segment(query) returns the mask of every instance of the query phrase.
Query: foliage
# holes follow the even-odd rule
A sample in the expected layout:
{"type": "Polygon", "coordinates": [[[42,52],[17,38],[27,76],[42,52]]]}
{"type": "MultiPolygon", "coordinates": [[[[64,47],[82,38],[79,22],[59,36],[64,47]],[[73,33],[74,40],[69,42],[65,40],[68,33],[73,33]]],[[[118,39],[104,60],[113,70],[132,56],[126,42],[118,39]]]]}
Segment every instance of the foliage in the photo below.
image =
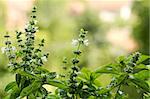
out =
{"type": "Polygon", "coordinates": [[[35,39],[35,34],[38,29],[36,23],[37,23],[36,18],[35,11],[36,13],[36,8],[34,7],[32,12],[31,19],[27,25],[24,32],[20,32],[16,31],[17,48],[14,47],[9,39],[10,37],[7,33],[4,37],[6,38],[6,43],[5,41],[6,47],[1,48],[4,54],[5,52],[9,60],[8,68],[15,74],[15,81],[11,82],[6,86],[5,90],[8,94],[5,99],[19,99],[25,97],[28,99],[34,99],[38,98],[43,99],[108,99],[112,98],[117,99],[124,99],[128,97],[128,94],[123,91],[122,88],[124,86],[135,86],[142,94],[143,98],[149,97],[150,91],[149,86],[147,82],[150,78],[145,75],[145,72],[149,72],[149,64],[144,64],[150,57],[136,52],[126,57],[122,56],[117,59],[115,63],[109,64],[101,68],[99,68],[93,71],[85,69],[80,70],[78,66],[80,56],[83,52],[81,49],[82,46],[88,46],[87,31],[81,29],[78,38],[73,40],[72,43],[75,47],[73,54],[74,56],[71,61],[71,67],[69,70],[66,66],[68,62],[65,57],[63,61],[64,65],[63,69],[70,72],[63,74],[59,74],[55,72],[51,72],[43,68],[44,63],[47,59],[49,55],[47,52],[43,54],[42,49],[44,45],[45,40],[43,38],[38,46],[34,45],[35,39]],[[98,82],[98,77],[103,74],[108,74],[112,76],[110,84],[105,87],[101,86],[97,83],[98,82]],[[43,85],[47,84],[56,87],[55,93],[49,92],[43,85]],[[22,35],[25,35],[25,39],[23,39],[22,35]]]}

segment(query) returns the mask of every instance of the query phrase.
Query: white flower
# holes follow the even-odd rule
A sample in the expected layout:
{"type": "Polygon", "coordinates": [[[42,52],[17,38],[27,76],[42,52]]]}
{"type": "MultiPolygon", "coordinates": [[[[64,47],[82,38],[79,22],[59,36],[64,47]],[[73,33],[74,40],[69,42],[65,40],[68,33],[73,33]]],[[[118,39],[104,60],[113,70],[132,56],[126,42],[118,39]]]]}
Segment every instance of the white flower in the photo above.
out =
{"type": "Polygon", "coordinates": [[[38,32],[39,32],[39,31],[38,27],[35,27],[35,31],[38,32]]]}
{"type": "Polygon", "coordinates": [[[45,77],[47,75],[45,74],[41,74],[42,77],[45,77]]]}
{"type": "Polygon", "coordinates": [[[72,41],[72,45],[75,46],[79,45],[78,44],[78,40],[73,39],[72,41]]]}
{"type": "Polygon", "coordinates": [[[30,61],[31,63],[36,61],[34,60],[36,59],[31,59],[30,61]]]}
{"type": "Polygon", "coordinates": [[[56,78],[59,78],[59,75],[56,75],[56,78]]]}
{"type": "Polygon", "coordinates": [[[46,62],[47,60],[46,56],[41,57],[42,60],[46,62]]]}
{"type": "Polygon", "coordinates": [[[119,90],[118,92],[121,96],[123,93],[123,92],[119,90]]]}
{"type": "Polygon", "coordinates": [[[129,75],[130,80],[131,79],[134,79],[134,76],[133,75],[129,75]]]}
{"type": "Polygon", "coordinates": [[[38,27],[35,27],[35,30],[38,30],[38,27]]]}
{"type": "Polygon", "coordinates": [[[86,40],[83,41],[85,42],[83,42],[85,46],[88,46],[89,45],[88,40],[87,38],[86,40]]]}
{"type": "Polygon", "coordinates": [[[4,53],[11,50],[13,51],[17,49],[13,46],[10,48],[6,47],[2,47],[1,49],[2,53],[4,53]]]}
{"type": "Polygon", "coordinates": [[[1,49],[2,53],[5,53],[6,47],[2,47],[1,49]]]}
{"type": "Polygon", "coordinates": [[[37,24],[39,22],[36,20],[34,20],[34,24],[37,24]]]}
{"type": "Polygon", "coordinates": [[[9,67],[14,65],[11,63],[8,64],[9,67]]]}
{"type": "Polygon", "coordinates": [[[21,96],[20,96],[15,99],[21,99],[21,96]]]}
{"type": "Polygon", "coordinates": [[[12,48],[11,48],[13,51],[16,50],[16,47],[12,46],[12,48]]]}

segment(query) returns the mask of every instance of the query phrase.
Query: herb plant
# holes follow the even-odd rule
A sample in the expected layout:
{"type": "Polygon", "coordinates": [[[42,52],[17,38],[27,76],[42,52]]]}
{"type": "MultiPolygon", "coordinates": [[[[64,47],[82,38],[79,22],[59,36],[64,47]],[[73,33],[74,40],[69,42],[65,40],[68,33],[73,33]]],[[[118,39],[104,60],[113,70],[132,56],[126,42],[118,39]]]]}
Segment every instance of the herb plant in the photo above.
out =
{"type": "MultiPolygon", "coordinates": [[[[100,68],[94,70],[82,69],[78,67],[78,63],[80,62],[79,58],[83,53],[81,49],[82,46],[88,46],[87,31],[81,28],[78,38],[73,40],[72,43],[76,48],[73,52],[73,57],[71,63],[71,67],[66,74],[60,74],[55,72],[51,72],[46,69],[42,67],[47,60],[49,54],[42,51],[42,47],[44,47],[45,40],[43,38],[37,48],[35,44],[35,34],[38,30],[35,12],[36,12],[36,7],[33,7],[31,18],[26,27],[24,32],[16,31],[17,48],[11,45],[10,37],[7,33],[4,37],[6,38],[5,47],[2,48],[2,52],[6,54],[9,60],[8,67],[11,72],[15,73],[15,81],[11,82],[6,86],[5,91],[9,94],[4,98],[9,99],[19,99],[23,98],[32,99],[128,99],[128,93],[124,91],[123,87],[128,86],[135,86],[140,93],[142,93],[142,98],[146,99],[150,98],[150,89],[148,84],[149,78],[149,63],[145,62],[150,59],[150,56],[142,55],[141,53],[137,52],[127,56],[121,56],[117,59],[115,63],[109,64],[100,68]],[[100,82],[98,79],[102,74],[109,74],[112,78],[109,85],[105,86],[101,86],[96,83],[97,81],[100,82]],[[54,93],[50,92],[42,85],[48,84],[57,88],[54,93]],[[22,36],[26,36],[24,40],[22,36]]],[[[64,66],[68,62],[66,58],[63,60],[64,66]]],[[[66,66],[62,67],[66,70],[66,66]]]]}

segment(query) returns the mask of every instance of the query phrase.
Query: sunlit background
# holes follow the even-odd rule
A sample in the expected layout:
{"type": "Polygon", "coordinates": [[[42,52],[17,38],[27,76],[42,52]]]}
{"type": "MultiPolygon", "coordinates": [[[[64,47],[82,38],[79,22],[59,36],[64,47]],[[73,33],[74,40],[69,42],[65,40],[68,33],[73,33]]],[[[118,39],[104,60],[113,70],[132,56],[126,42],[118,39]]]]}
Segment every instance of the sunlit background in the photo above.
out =
{"type": "MultiPolygon", "coordinates": [[[[46,40],[46,44],[44,50],[50,53],[49,61],[45,63],[45,67],[51,71],[62,71],[62,61],[64,57],[67,57],[68,61],[70,61],[72,56],[72,52],[73,46],[70,44],[73,38],[77,37],[80,29],[83,28],[88,31],[89,45],[88,47],[83,48],[84,53],[81,57],[80,67],[86,67],[94,70],[95,68],[114,61],[115,58],[120,55],[127,55],[135,51],[139,51],[145,54],[149,54],[149,4],[150,6],[149,0],[0,0],[0,48],[4,46],[4,40],[3,36],[7,31],[12,37],[13,43],[15,46],[15,30],[23,30],[23,29],[29,18],[32,7],[35,5],[37,6],[37,17],[38,21],[39,31],[36,35],[37,39],[36,42],[38,43],[40,39],[44,38],[46,40]]],[[[14,79],[14,75],[7,70],[7,59],[5,55],[0,52],[0,99],[5,95],[4,88],[8,83],[14,79]]],[[[109,78],[105,77],[101,77],[102,85],[106,85],[105,84],[109,78]]],[[[135,99],[134,97],[130,99],[135,99]]]]}

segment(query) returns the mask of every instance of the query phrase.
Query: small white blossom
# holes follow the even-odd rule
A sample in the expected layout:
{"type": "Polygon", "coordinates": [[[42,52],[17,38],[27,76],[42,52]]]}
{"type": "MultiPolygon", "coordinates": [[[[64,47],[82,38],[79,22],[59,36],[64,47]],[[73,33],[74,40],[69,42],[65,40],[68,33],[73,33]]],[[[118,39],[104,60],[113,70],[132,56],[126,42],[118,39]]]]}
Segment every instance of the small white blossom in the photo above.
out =
{"type": "Polygon", "coordinates": [[[42,77],[45,77],[47,75],[45,74],[41,74],[42,77]]]}
{"type": "Polygon", "coordinates": [[[16,47],[12,46],[12,48],[11,48],[13,51],[16,50],[16,47]]]}
{"type": "Polygon", "coordinates": [[[59,78],[59,75],[56,75],[56,78],[59,78]]]}
{"type": "Polygon", "coordinates": [[[114,77],[113,76],[112,81],[115,81],[117,79],[114,77]]]}
{"type": "Polygon", "coordinates": [[[38,27],[35,27],[36,32],[40,32],[39,31],[38,27]]]}
{"type": "Polygon", "coordinates": [[[38,27],[35,27],[35,30],[38,30],[38,27]]]}
{"type": "Polygon", "coordinates": [[[8,64],[9,67],[14,65],[11,63],[8,64]]]}
{"type": "Polygon", "coordinates": [[[32,74],[34,74],[33,70],[31,73],[32,74]]]}
{"type": "Polygon", "coordinates": [[[5,53],[6,47],[2,47],[1,49],[2,53],[5,53]]]}
{"type": "Polygon", "coordinates": [[[88,40],[87,38],[85,41],[84,39],[84,45],[87,46],[89,45],[88,40]]]}
{"type": "Polygon", "coordinates": [[[121,96],[123,93],[120,89],[118,92],[121,96]]]}
{"type": "Polygon", "coordinates": [[[3,47],[1,49],[2,53],[4,53],[11,50],[13,51],[17,49],[13,46],[11,48],[3,47]]]}
{"type": "Polygon", "coordinates": [[[36,62],[36,60],[35,59],[31,59],[30,62],[33,63],[31,62],[36,62]]]}
{"type": "Polygon", "coordinates": [[[131,79],[134,79],[134,76],[133,75],[129,75],[130,80],[131,79]]]}
{"type": "Polygon", "coordinates": [[[41,57],[42,60],[46,62],[47,60],[46,56],[41,57]]]}
{"type": "Polygon", "coordinates": [[[72,45],[75,46],[79,45],[78,44],[78,40],[73,39],[72,41],[72,45]]]}

